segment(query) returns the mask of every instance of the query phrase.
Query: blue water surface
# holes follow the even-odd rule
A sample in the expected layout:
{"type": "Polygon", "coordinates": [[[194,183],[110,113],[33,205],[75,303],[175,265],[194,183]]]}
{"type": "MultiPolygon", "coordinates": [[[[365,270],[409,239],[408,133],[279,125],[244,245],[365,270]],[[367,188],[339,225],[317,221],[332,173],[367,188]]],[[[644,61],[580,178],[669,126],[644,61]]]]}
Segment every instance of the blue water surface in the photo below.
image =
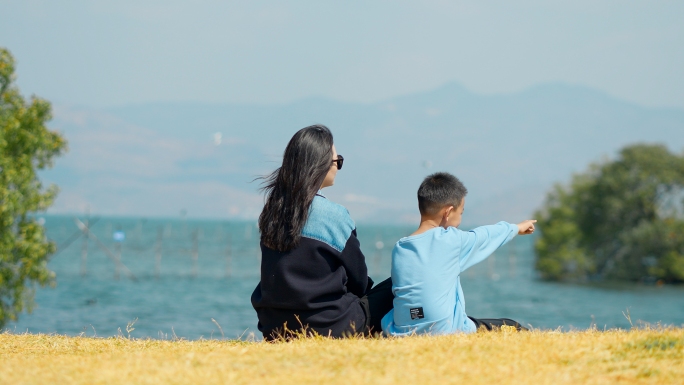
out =
{"type": "MultiPolygon", "coordinates": [[[[147,337],[167,339],[250,338],[260,339],[256,315],[250,304],[250,296],[259,279],[258,231],[254,222],[198,221],[175,219],[99,218],[92,226],[92,233],[101,243],[91,240],[85,243],[72,216],[45,216],[48,235],[61,248],[48,264],[56,274],[56,287],[36,288],[35,306],[31,314],[21,314],[19,320],[5,326],[12,332],[53,333],[70,335],[147,337]],[[115,242],[113,235],[122,231],[126,237],[120,242],[115,242]],[[116,261],[120,257],[121,264],[117,274],[116,261]]],[[[594,325],[599,328],[625,328],[644,323],[684,326],[684,287],[666,285],[661,287],[638,284],[604,285],[576,285],[544,282],[538,279],[534,270],[533,237],[518,237],[484,262],[463,273],[462,279],[468,315],[483,318],[507,317],[536,328],[549,329],[585,329],[594,325]]],[[[360,225],[358,233],[372,279],[379,282],[389,276],[391,248],[398,239],[411,233],[415,229],[405,226],[360,225]]]]}

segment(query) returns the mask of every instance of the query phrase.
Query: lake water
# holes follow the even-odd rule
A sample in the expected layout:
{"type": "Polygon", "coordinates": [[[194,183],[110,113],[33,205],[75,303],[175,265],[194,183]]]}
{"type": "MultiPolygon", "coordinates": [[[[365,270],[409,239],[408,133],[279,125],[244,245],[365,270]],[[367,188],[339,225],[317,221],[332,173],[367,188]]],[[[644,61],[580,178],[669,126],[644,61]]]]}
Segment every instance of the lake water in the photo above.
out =
{"type": "MultiPolygon", "coordinates": [[[[18,322],[9,323],[5,328],[14,332],[47,333],[96,336],[128,335],[127,325],[132,337],[204,339],[221,337],[232,338],[262,338],[256,327],[257,319],[249,298],[259,279],[259,263],[258,232],[254,222],[207,221],[121,218],[101,218],[92,225],[92,233],[102,242],[89,241],[86,245],[72,217],[45,216],[48,237],[62,247],[48,265],[57,274],[56,287],[37,288],[35,299],[36,306],[31,314],[21,314],[18,322]],[[125,237],[119,242],[114,240],[117,233],[125,237]],[[117,274],[116,261],[120,256],[121,265],[117,274]]],[[[487,260],[463,273],[462,280],[469,315],[483,318],[506,317],[534,327],[546,329],[585,329],[594,324],[599,328],[630,328],[630,322],[623,313],[628,314],[633,324],[640,322],[684,326],[684,287],[667,285],[660,287],[637,284],[585,286],[544,282],[537,279],[534,269],[533,236],[516,238],[487,260]]],[[[413,227],[368,225],[358,224],[358,234],[371,276],[377,283],[389,276],[391,248],[398,239],[411,233],[413,227]]]]}

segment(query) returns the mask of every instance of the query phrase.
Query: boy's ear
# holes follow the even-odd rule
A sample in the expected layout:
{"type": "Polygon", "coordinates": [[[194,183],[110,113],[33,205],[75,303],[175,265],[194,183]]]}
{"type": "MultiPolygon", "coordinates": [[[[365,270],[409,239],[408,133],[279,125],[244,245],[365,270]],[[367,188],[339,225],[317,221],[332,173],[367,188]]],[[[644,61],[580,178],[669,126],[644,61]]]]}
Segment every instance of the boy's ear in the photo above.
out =
{"type": "Polygon", "coordinates": [[[451,214],[454,208],[453,206],[444,206],[440,211],[442,215],[441,216],[440,224],[439,226],[446,228],[447,223],[449,215],[451,214]]]}
{"type": "Polygon", "coordinates": [[[451,214],[454,209],[454,206],[447,206],[445,211],[444,214],[444,218],[446,219],[451,214]]]}

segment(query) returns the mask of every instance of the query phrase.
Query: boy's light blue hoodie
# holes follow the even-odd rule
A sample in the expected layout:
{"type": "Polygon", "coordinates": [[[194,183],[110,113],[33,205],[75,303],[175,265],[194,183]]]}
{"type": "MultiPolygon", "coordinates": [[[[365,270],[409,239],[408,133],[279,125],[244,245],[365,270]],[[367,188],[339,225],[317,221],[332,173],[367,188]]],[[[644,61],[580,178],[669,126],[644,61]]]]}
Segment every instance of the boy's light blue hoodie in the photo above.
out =
{"type": "Polygon", "coordinates": [[[400,336],[416,333],[446,334],[458,332],[476,332],[475,324],[467,317],[465,310],[465,302],[460,282],[460,273],[470,267],[484,260],[498,248],[513,238],[518,232],[518,226],[503,221],[495,225],[479,227],[470,231],[462,231],[454,227],[444,228],[438,227],[417,235],[403,238],[398,241],[393,249],[391,273],[394,297],[393,309],[382,318],[382,329],[386,334],[400,336]]]}

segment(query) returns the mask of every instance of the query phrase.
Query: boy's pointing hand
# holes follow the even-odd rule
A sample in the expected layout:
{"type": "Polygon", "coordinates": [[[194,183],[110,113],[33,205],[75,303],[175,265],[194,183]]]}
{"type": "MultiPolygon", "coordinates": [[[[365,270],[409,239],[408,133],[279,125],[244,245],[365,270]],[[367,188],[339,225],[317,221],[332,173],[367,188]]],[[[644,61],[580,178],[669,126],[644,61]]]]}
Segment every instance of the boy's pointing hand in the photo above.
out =
{"type": "Polygon", "coordinates": [[[520,235],[531,234],[534,232],[535,228],[534,224],[538,221],[536,220],[526,220],[516,225],[518,226],[518,234],[520,235]]]}

